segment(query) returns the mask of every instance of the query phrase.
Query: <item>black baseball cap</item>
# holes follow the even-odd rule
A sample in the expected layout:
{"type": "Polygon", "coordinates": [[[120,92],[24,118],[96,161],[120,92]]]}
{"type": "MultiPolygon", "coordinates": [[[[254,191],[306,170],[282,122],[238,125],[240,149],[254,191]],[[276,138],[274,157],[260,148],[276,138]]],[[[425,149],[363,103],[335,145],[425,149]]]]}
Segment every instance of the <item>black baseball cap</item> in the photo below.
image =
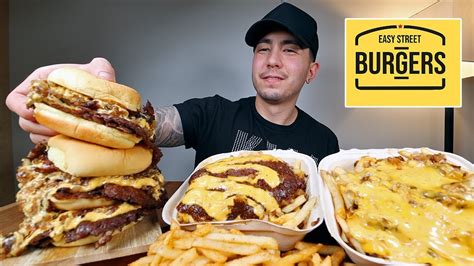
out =
{"type": "Polygon", "coordinates": [[[245,41],[249,46],[254,47],[258,44],[262,37],[271,32],[279,30],[285,30],[294,35],[297,40],[299,45],[303,48],[308,48],[311,50],[313,57],[313,62],[316,57],[319,45],[317,30],[317,22],[308,14],[294,5],[284,2],[272,10],[260,20],[253,24],[248,30],[245,37],[245,41]]]}

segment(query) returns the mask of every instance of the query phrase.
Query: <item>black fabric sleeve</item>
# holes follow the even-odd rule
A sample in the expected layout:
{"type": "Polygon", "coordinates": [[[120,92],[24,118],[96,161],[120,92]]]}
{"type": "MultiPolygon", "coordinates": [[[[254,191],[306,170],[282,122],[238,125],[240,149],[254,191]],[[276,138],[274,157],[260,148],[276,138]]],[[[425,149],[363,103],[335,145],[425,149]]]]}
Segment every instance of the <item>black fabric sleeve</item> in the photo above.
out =
{"type": "Polygon", "coordinates": [[[218,110],[219,104],[223,98],[217,95],[204,98],[194,98],[179,104],[174,105],[177,109],[181,118],[185,143],[185,148],[195,148],[199,146],[200,141],[202,141],[204,137],[204,133],[210,131],[213,125],[215,116],[218,110]]]}
{"type": "Polygon", "coordinates": [[[339,152],[340,151],[337,137],[336,136],[332,131],[330,131],[330,135],[328,137],[327,147],[328,155],[339,152]]]}

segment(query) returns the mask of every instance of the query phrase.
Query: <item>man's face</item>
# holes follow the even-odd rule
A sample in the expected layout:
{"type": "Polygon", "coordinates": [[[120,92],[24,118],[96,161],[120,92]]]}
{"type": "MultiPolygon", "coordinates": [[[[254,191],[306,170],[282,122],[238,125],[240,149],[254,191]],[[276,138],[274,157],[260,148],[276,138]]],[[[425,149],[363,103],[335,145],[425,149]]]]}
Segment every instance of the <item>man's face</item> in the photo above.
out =
{"type": "Polygon", "coordinates": [[[313,79],[317,71],[317,64],[312,62],[312,60],[309,49],[302,49],[297,43],[293,35],[287,32],[281,31],[269,33],[262,38],[255,48],[252,66],[252,81],[257,92],[257,96],[270,103],[279,103],[291,101],[296,101],[301,89],[305,82],[313,79]]]}

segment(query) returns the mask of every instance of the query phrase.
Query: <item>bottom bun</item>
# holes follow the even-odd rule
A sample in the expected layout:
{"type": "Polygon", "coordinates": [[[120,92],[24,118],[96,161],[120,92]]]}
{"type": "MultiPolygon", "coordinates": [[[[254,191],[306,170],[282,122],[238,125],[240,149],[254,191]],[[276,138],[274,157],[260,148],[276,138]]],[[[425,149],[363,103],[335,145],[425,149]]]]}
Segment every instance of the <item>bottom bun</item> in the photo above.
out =
{"type": "Polygon", "coordinates": [[[117,175],[128,175],[138,173],[143,171],[149,167],[152,161],[152,151],[141,146],[137,145],[128,149],[114,149],[78,140],[62,135],[57,135],[49,139],[48,144],[48,159],[54,163],[54,165],[63,171],[76,176],[86,176],[91,177],[117,175]]]}
{"type": "Polygon", "coordinates": [[[55,208],[61,210],[78,210],[89,209],[107,206],[113,205],[115,203],[113,200],[101,198],[96,199],[94,198],[90,199],[86,198],[72,199],[57,199],[53,197],[49,200],[53,203],[55,208]]]}
{"type": "Polygon", "coordinates": [[[132,147],[142,139],[133,134],[123,132],[119,130],[91,121],[80,118],[51,107],[42,103],[35,103],[34,115],[36,120],[41,124],[55,131],[68,136],[85,141],[113,148],[127,149],[132,147]]]}

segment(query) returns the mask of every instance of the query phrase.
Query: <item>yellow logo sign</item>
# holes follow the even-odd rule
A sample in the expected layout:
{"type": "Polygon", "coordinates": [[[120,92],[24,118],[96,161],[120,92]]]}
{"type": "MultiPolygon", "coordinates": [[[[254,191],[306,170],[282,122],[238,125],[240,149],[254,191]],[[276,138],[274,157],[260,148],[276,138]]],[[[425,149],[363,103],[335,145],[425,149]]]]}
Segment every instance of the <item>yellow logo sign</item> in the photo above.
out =
{"type": "Polygon", "coordinates": [[[461,19],[346,19],[345,24],[345,107],[461,107],[461,19]]]}

